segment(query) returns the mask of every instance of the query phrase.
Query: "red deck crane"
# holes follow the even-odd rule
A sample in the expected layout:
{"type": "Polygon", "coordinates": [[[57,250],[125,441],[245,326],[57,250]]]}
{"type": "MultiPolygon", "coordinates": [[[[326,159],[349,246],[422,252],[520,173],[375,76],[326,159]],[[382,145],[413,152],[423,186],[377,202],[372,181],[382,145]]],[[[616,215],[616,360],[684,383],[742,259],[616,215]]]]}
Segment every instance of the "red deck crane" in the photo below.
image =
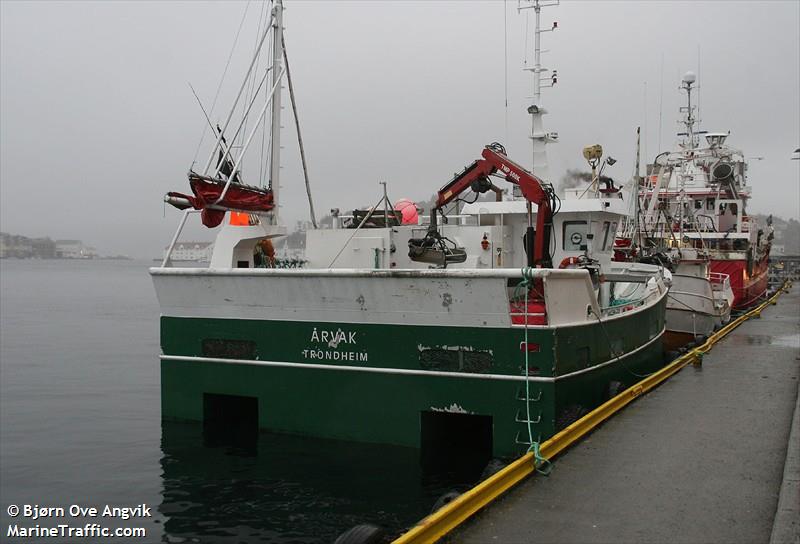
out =
{"type": "Polygon", "coordinates": [[[552,227],[554,192],[552,186],[547,184],[507,157],[505,149],[502,145],[495,143],[486,146],[482,152],[482,158],[475,161],[462,172],[438,191],[437,202],[431,212],[430,226],[425,237],[409,240],[409,256],[411,260],[445,265],[466,261],[466,253],[463,248],[448,247],[444,241],[453,243],[438,232],[437,215],[442,208],[468,190],[480,193],[496,189],[488,177],[499,174],[507,181],[519,186],[528,204],[528,224],[525,239],[528,267],[552,267],[549,250],[552,227]],[[537,205],[536,228],[532,223],[532,203],[537,205]]]}

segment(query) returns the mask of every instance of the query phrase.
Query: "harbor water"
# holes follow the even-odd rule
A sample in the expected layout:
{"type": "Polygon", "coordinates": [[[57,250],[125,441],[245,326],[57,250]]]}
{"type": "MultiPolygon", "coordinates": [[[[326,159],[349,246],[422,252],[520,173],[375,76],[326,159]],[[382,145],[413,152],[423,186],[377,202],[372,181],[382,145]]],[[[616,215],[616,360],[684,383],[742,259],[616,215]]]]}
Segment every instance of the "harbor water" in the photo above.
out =
{"type": "Polygon", "coordinates": [[[1,295],[0,378],[0,492],[4,539],[9,524],[53,526],[64,520],[9,518],[9,504],[66,507],[75,504],[95,507],[148,505],[153,515],[118,524],[145,527],[145,542],[331,542],[342,532],[358,523],[376,523],[395,535],[425,516],[441,493],[472,483],[480,472],[428,474],[421,469],[417,449],[360,444],[263,433],[245,437],[215,434],[196,423],[161,423],[160,407],[158,318],[159,308],[147,269],[153,263],[142,261],[0,260],[1,295]]]}

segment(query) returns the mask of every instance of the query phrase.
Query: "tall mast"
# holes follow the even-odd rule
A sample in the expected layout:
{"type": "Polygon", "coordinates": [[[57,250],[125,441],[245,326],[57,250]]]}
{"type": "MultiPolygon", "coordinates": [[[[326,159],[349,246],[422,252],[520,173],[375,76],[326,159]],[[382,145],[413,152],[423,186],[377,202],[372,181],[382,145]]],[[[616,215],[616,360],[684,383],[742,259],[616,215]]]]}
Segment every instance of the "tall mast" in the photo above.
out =
{"type": "Polygon", "coordinates": [[[694,116],[694,111],[696,106],[692,106],[692,86],[696,80],[696,75],[690,71],[683,76],[682,83],[680,88],[686,91],[687,95],[687,106],[681,108],[681,112],[686,114],[683,122],[686,128],[686,134],[688,141],[688,149],[691,150],[695,148],[694,125],[697,120],[694,116]]]}
{"type": "Polygon", "coordinates": [[[541,6],[539,0],[534,0],[535,21],[534,34],[534,61],[533,96],[534,104],[541,104],[541,83],[539,75],[542,71],[541,64],[541,6]]]}
{"type": "Polygon", "coordinates": [[[634,186],[632,194],[634,207],[633,216],[633,232],[632,239],[635,243],[638,237],[638,244],[641,245],[641,238],[639,220],[639,214],[640,204],[639,200],[640,196],[641,180],[642,180],[640,171],[641,141],[641,127],[637,127],[636,155],[635,160],[635,164],[633,178],[634,186]]]}
{"type": "MultiPolygon", "coordinates": [[[[688,151],[685,151],[685,155],[688,160],[684,161],[683,174],[692,171],[695,163],[694,150],[696,147],[694,128],[696,120],[694,113],[695,106],[692,105],[692,86],[696,81],[696,76],[693,72],[689,71],[682,77],[681,89],[685,90],[687,94],[687,106],[680,109],[686,114],[683,121],[686,128],[685,134],[688,141],[684,148],[688,151]]],[[[679,181],[679,196],[678,201],[679,211],[678,215],[680,240],[683,240],[683,224],[685,197],[685,175],[680,175],[678,179],[679,181]]]]}
{"type": "Polygon", "coordinates": [[[554,86],[557,81],[557,73],[554,69],[547,83],[542,84],[542,74],[550,70],[541,66],[541,33],[550,32],[557,28],[557,23],[554,22],[551,28],[542,30],[541,25],[541,11],[543,7],[555,6],[559,4],[559,0],[527,0],[529,5],[519,5],[519,10],[534,8],[535,17],[534,38],[534,59],[533,67],[524,69],[532,72],[533,80],[533,90],[532,103],[527,110],[531,117],[531,131],[530,138],[532,142],[532,158],[531,171],[538,177],[546,182],[550,182],[549,166],[547,161],[546,144],[557,141],[558,136],[556,132],[549,133],[544,130],[542,117],[547,111],[543,106],[541,100],[541,89],[554,86]]]}
{"type": "Polygon", "coordinates": [[[280,186],[280,152],[281,148],[280,141],[282,97],[280,80],[282,76],[283,49],[282,0],[275,0],[273,8],[273,15],[272,20],[273,32],[272,85],[277,87],[272,98],[271,125],[271,148],[269,182],[269,186],[272,190],[276,205],[272,214],[272,223],[277,225],[281,199],[279,198],[280,186]]]}

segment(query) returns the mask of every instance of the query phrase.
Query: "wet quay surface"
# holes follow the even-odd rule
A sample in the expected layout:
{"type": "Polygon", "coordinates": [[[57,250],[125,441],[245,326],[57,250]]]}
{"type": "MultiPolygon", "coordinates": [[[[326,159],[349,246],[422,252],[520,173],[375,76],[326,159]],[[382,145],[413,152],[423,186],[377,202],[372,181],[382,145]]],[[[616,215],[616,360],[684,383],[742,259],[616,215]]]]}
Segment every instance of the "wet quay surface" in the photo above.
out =
{"type": "MultiPolygon", "coordinates": [[[[702,367],[689,366],[665,383],[628,407],[555,461],[550,477],[531,477],[452,534],[448,541],[463,543],[498,543],[715,542],[738,543],[769,542],[781,491],[791,423],[797,399],[800,370],[800,289],[796,286],[760,315],[742,324],[705,356],[702,367]]],[[[777,531],[781,520],[796,516],[779,516],[775,534],[787,535],[797,531],[777,531]]]]}

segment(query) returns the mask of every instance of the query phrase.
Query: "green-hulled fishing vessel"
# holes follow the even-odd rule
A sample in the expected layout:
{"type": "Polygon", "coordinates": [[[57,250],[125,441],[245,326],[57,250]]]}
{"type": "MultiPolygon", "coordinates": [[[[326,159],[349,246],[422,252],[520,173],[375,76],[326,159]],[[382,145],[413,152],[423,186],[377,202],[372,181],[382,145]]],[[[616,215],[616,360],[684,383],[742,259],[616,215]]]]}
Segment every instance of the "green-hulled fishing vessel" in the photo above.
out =
{"type": "Polygon", "coordinates": [[[248,145],[243,145],[235,158],[223,135],[239,133],[225,122],[203,173],[189,173],[193,195],[169,194],[166,200],[185,210],[173,246],[190,214],[200,211],[205,225],[222,223],[209,268],[174,268],[167,254],[161,266],[150,270],[161,306],[161,377],[163,418],[201,421],[221,417],[248,421],[275,432],[421,447],[465,430],[497,456],[516,456],[662,364],[662,339],[669,274],[658,266],[612,262],[615,231],[628,210],[621,193],[610,184],[602,191],[588,191],[580,198],[559,200],[549,182],[544,146],[556,137],[542,129],[538,73],[531,108],[535,173],[510,160],[498,143],[485,147],[480,157],[441,189],[428,219],[419,224],[415,213],[405,217],[384,195],[383,203],[349,217],[334,216],[332,228],[307,230],[305,266],[295,269],[275,268],[269,253],[270,241],[286,234],[278,215],[280,80],[286,69],[282,35],[282,3],[276,0],[261,44],[271,35],[272,64],[264,75],[264,107],[254,126],[271,111],[271,175],[264,187],[243,185],[240,164],[248,145]],[[445,224],[443,210],[464,192],[495,192],[496,201],[467,204],[445,224]],[[504,187],[494,186],[493,178],[510,183],[504,187]],[[268,259],[255,259],[266,249],[268,259]]]}

